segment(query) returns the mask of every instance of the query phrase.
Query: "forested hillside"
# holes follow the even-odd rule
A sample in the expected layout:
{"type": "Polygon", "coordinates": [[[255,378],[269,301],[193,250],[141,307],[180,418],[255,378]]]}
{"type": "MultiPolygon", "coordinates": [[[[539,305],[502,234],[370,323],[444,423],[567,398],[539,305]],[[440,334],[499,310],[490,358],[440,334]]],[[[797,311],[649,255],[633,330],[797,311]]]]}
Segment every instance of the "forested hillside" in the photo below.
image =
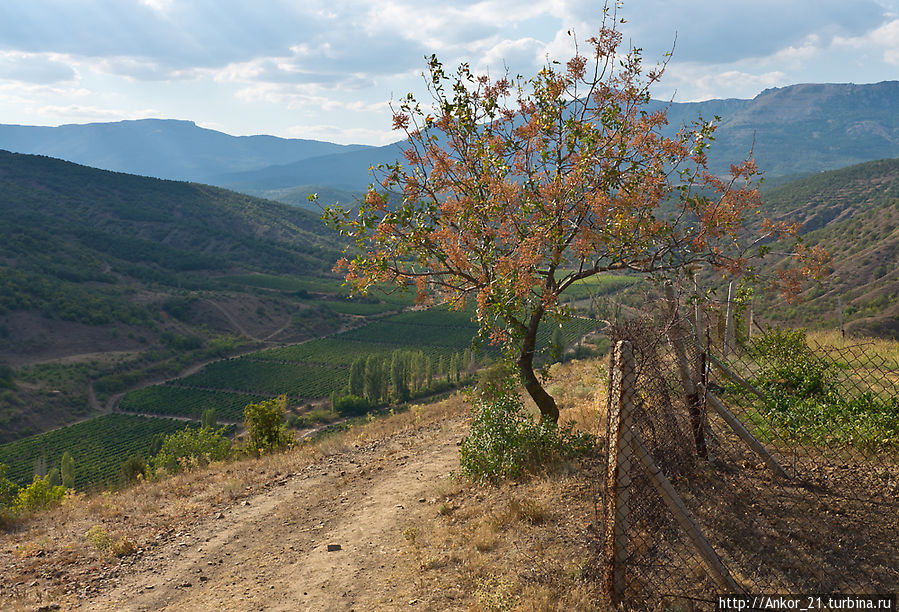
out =
{"type": "MultiPolygon", "coordinates": [[[[13,373],[0,390],[0,440],[7,440],[97,411],[105,399],[143,377],[173,374],[191,362],[232,352],[265,339],[286,341],[311,337],[337,328],[349,313],[344,304],[335,311],[326,304],[340,292],[338,280],[326,277],[338,252],[338,244],[312,213],[213,187],[101,171],[45,157],[0,152],[0,364],[13,373]]],[[[379,306],[366,303],[369,312],[379,306]]]]}
{"type": "Polygon", "coordinates": [[[832,255],[832,274],[806,290],[794,305],[785,305],[775,311],[784,321],[808,326],[833,325],[838,321],[837,298],[842,300],[847,330],[887,337],[899,338],[899,211],[899,159],[885,159],[806,177],[763,192],[763,199],[770,215],[777,219],[802,223],[801,235],[806,246],[820,245],[832,255]]]}

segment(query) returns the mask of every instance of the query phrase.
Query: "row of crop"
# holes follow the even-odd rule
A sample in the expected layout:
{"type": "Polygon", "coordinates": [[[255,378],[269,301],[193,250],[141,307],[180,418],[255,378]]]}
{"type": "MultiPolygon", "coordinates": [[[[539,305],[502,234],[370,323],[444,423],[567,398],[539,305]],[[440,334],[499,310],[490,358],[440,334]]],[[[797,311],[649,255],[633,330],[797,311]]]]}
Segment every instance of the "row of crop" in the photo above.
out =
{"type": "Polygon", "coordinates": [[[167,416],[180,416],[200,418],[203,411],[212,408],[216,410],[216,416],[219,421],[241,421],[244,417],[243,412],[244,406],[269,398],[265,396],[229,392],[217,390],[188,388],[171,384],[149,386],[129,393],[120,402],[120,410],[127,412],[153,414],[167,416]]]}
{"type": "Polygon", "coordinates": [[[61,456],[67,451],[73,456],[75,463],[75,487],[80,489],[99,484],[116,481],[123,462],[133,455],[140,453],[147,458],[155,435],[168,434],[185,427],[185,422],[168,419],[114,413],[102,416],[66,427],[33,436],[0,446],[0,462],[8,466],[7,478],[22,486],[30,484],[38,464],[46,469],[59,468],[61,456]]]}
{"type": "Polygon", "coordinates": [[[570,348],[580,340],[587,334],[593,331],[601,328],[604,324],[596,320],[582,317],[572,317],[563,322],[561,326],[553,321],[545,321],[538,332],[537,341],[538,348],[547,347],[551,342],[556,330],[560,330],[562,343],[566,348],[570,348]]]}
{"type": "MultiPolygon", "coordinates": [[[[162,387],[153,387],[130,393],[123,399],[122,408],[127,411],[196,417],[205,408],[215,408],[220,419],[240,420],[244,405],[258,399],[246,394],[273,395],[284,394],[296,398],[321,398],[345,389],[351,363],[361,357],[374,356],[387,359],[397,349],[420,351],[430,362],[434,372],[447,372],[453,357],[470,347],[477,328],[466,313],[434,308],[426,311],[409,311],[330,337],[291,346],[265,350],[239,358],[213,363],[194,374],[162,387]]],[[[557,323],[548,322],[541,329],[538,340],[540,355],[546,354],[555,334],[569,348],[585,334],[599,326],[597,321],[572,317],[559,328],[557,323]]],[[[498,348],[488,346],[475,353],[479,366],[499,356],[498,348]]]]}
{"type": "Polygon", "coordinates": [[[352,341],[375,342],[404,347],[419,347],[436,346],[461,348],[470,345],[477,329],[473,324],[466,327],[446,325],[448,326],[423,325],[412,323],[402,323],[389,320],[384,320],[375,324],[353,329],[341,335],[341,339],[352,341]]]}
{"type": "Polygon", "coordinates": [[[333,388],[345,377],[344,368],[308,363],[284,363],[265,361],[260,361],[245,357],[212,363],[196,373],[179,380],[179,384],[190,387],[196,387],[270,395],[285,394],[292,397],[312,398],[321,396],[321,390],[333,388]]]}

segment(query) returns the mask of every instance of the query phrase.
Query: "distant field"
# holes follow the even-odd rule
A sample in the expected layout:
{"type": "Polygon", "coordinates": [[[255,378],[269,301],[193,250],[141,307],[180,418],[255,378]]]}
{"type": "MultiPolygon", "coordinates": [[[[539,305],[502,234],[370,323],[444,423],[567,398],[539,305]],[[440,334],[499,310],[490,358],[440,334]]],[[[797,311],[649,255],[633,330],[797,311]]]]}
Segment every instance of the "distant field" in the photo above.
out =
{"type": "MultiPolygon", "coordinates": [[[[260,351],[241,357],[214,362],[191,376],[130,392],[121,401],[120,408],[127,412],[198,418],[204,409],[214,408],[218,418],[224,421],[242,421],[244,405],[283,393],[296,400],[321,398],[346,387],[350,365],[357,357],[375,354],[388,358],[394,350],[419,350],[432,361],[436,376],[442,376],[454,355],[460,361],[464,350],[470,347],[478,329],[468,313],[437,309],[403,312],[333,336],[296,345],[260,351]]],[[[21,484],[30,483],[36,462],[43,456],[49,469],[58,466],[61,455],[67,450],[75,457],[77,488],[116,481],[122,461],[139,452],[147,456],[154,434],[168,434],[185,427],[186,423],[170,419],[117,413],[103,416],[75,425],[0,446],[0,462],[9,466],[9,478],[21,484]]],[[[599,325],[595,320],[573,318],[562,325],[563,342],[569,346],[599,325]]],[[[547,320],[539,333],[538,347],[546,347],[558,324],[547,320]]],[[[487,346],[477,353],[480,364],[498,357],[497,348],[487,346]]]]}
{"type": "MultiPolygon", "coordinates": [[[[349,367],[359,356],[378,355],[387,359],[394,350],[418,350],[431,359],[436,375],[442,375],[454,355],[460,358],[463,351],[471,346],[478,329],[468,313],[436,308],[400,313],[336,335],[299,344],[260,351],[238,358],[216,362],[185,378],[130,393],[122,400],[121,409],[136,412],[196,417],[205,408],[214,407],[222,420],[241,420],[243,406],[261,396],[271,396],[283,393],[295,400],[306,400],[326,397],[333,391],[342,391],[347,383],[349,367]]],[[[574,317],[562,326],[563,343],[569,346],[599,325],[596,321],[574,317]]],[[[548,320],[539,333],[538,346],[546,348],[557,324],[548,320]]],[[[477,352],[480,363],[498,358],[498,349],[488,346],[477,352]]]]}
{"type": "Polygon", "coordinates": [[[323,293],[337,293],[341,289],[339,280],[311,277],[289,276],[281,276],[265,274],[244,274],[222,277],[218,280],[241,285],[286,292],[305,291],[323,293]]]}
{"type": "Polygon", "coordinates": [[[635,277],[606,274],[601,274],[578,281],[571,286],[561,295],[562,302],[579,300],[602,296],[609,295],[636,284],[640,279],[635,277]]]}
{"type": "Polygon", "coordinates": [[[120,402],[120,409],[127,412],[153,414],[163,416],[182,416],[199,418],[203,411],[209,408],[215,408],[217,420],[239,422],[244,419],[243,410],[248,403],[256,403],[271,396],[234,393],[218,390],[212,390],[188,388],[167,384],[161,384],[147,387],[128,393],[120,402]]]}
{"type": "Polygon", "coordinates": [[[72,454],[75,464],[75,486],[80,489],[93,485],[117,481],[121,464],[132,455],[141,452],[146,459],[155,433],[168,434],[184,428],[188,423],[170,419],[121,414],[108,414],[80,423],[20,440],[0,446],[0,462],[8,466],[7,477],[22,486],[29,484],[32,480],[36,462],[43,456],[48,469],[59,468],[61,457],[66,450],[72,454]]]}

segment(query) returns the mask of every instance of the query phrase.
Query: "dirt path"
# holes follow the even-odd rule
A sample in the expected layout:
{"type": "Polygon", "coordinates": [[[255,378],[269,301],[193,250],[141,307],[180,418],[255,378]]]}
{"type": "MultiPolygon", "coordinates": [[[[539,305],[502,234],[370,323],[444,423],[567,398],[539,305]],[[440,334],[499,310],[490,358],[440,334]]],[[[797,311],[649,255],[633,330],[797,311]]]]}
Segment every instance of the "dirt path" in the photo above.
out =
{"type": "Polygon", "coordinates": [[[389,610],[409,607],[410,586],[390,584],[389,575],[399,565],[413,563],[402,530],[436,514],[437,485],[458,467],[457,441],[464,433],[463,419],[457,419],[346,450],[273,482],[266,492],[236,502],[222,511],[212,511],[191,529],[146,552],[120,579],[114,588],[80,603],[78,610],[275,610],[292,611],[389,610]],[[329,545],[339,545],[340,550],[329,551],[329,545]]]}

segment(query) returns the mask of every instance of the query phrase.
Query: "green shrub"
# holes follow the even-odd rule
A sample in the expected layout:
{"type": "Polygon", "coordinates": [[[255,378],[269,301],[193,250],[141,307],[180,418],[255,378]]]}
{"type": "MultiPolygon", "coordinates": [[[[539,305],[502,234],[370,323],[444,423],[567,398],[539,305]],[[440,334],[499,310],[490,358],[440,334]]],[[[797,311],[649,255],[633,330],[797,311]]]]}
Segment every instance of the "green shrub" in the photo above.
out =
{"type": "Polygon", "coordinates": [[[148,470],[148,466],[142,454],[138,453],[131,456],[122,464],[120,469],[119,480],[121,484],[128,484],[135,481],[140,477],[145,477],[148,470]]]}
{"type": "Polygon", "coordinates": [[[760,362],[761,368],[757,376],[756,384],[772,397],[785,396],[805,398],[822,395],[828,390],[827,385],[828,376],[831,366],[813,353],[806,341],[806,334],[804,330],[773,330],[764,334],[754,345],[753,349],[760,362]]]}
{"type": "Polygon", "coordinates": [[[0,388],[15,389],[16,385],[14,381],[14,371],[10,366],[4,363],[0,363],[0,388]]]}
{"type": "Polygon", "coordinates": [[[41,511],[59,503],[65,495],[65,488],[59,485],[55,486],[51,485],[48,476],[43,477],[35,476],[33,482],[26,487],[19,490],[17,495],[11,506],[14,511],[18,513],[41,511]]]}
{"type": "Polygon", "coordinates": [[[285,395],[276,398],[253,404],[247,405],[244,410],[245,424],[247,435],[247,451],[254,454],[269,450],[285,449],[293,443],[293,435],[287,431],[284,419],[287,400],[285,395]]]}
{"type": "Polygon", "coordinates": [[[85,534],[85,540],[98,550],[102,551],[106,551],[111,548],[113,543],[111,538],[105,528],[100,525],[93,525],[85,534]]]}
{"type": "Polygon", "coordinates": [[[20,488],[16,484],[5,477],[8,467],[0,462],[0,509],[11,506],[18,494],[20,488]]]}
{"type": "Polygon", "coordinates": [[[201,414],[201,424],[203,427],[214,428],[217,423],[216,408],[208,408],[203,410],[201,414]]]}
{"type": "Polygon", "coordinates": [[[170,473],[176,473],[185,468],[191,468],[206,465],[213,461],[221,461],[231,457],[231,444],[224,434],[227,428],[223,427],[218,429],[185,427],[186,428],[166,436],[159,451],[151,460],[154,470],[163,469],[170,473]]]}
{"type": "MultiPolygon", "coordinates": [[[[856,395],[854,388],[841,387],[836,366],[824,356],[816,355],[808,345],[804,330],[788,331],[775,330],[766,333],[752,347],[761,366],[753,382],[766,396],[760,406],[760,414],[768,425],[781,432],[780,436],[798,443],[808,443],[824,446],[832,444],[849,444],[875,451],[899,447],[899,398],[879,396],[869,391],[856,395]]],[[[771,437],[771,432],[759,431],[761,437],[771,437]]]]}
{"type": "Polygon", "coordinates": [[[461,473],[475,483],[495,483],[505,479],[517,479],[529,472],[533,472],[557,462],[592,452],[596,444],[596,438],[589,434],[575,432],[573,422],[560,426],[554,423],[532,418],[525,410],[519,397],[510,384],[498,389],[492,386],[475,403],[472,413],[471,431],[461,444],[460,455],[461,473]]]}
{"type": "Polygon", "coordinates": [[[61,482],[62,486],[68,489],[74,489],[75,485],[75,466],[73,457],[69,451],[63,453],[60,461],[61,467],[61,482]]]}
{"type": "Polygon", "coordinates": [[[331,397],[332,409],[338,414],[342,416],[357,416],[365,414],[372,409],[372,404],[368,399],[351,394],[341,396],[334,392],[331,397]]]}

